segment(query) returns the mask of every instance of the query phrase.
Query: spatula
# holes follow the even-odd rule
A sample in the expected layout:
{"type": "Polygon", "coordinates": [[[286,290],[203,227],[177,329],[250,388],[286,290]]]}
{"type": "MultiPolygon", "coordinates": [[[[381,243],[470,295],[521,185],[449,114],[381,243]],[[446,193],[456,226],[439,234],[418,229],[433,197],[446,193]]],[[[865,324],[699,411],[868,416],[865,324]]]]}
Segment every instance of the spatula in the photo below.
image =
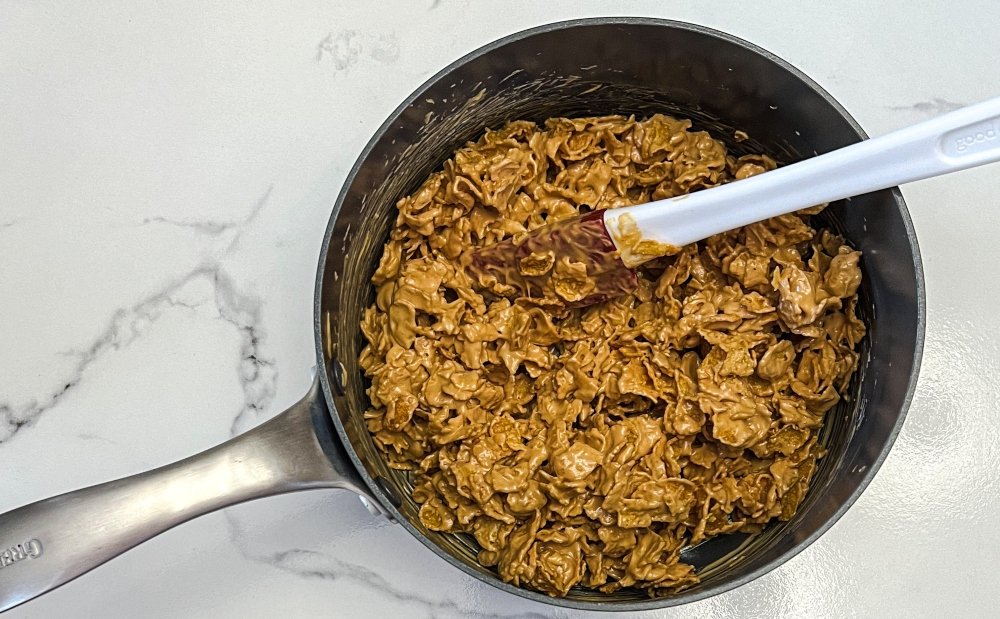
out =
{"type": "Polygon", "coordinates": [[[998,161],[1000,157],[1000,96],[899,130],[749,178],[681,196],[633,206],[596,211],[536,229],[523,236],[475,251],[466,269],[482,284],[494,282],[510,296],[529,297],[565,306],[586,306],[628,293],[638,284],[634,268],[655,258],[676,253],[683,246],[729,230],[808,207],[998,161]],[[550,294],[559,275],[559,262],[586,266],[587,285],[550,294]]]}

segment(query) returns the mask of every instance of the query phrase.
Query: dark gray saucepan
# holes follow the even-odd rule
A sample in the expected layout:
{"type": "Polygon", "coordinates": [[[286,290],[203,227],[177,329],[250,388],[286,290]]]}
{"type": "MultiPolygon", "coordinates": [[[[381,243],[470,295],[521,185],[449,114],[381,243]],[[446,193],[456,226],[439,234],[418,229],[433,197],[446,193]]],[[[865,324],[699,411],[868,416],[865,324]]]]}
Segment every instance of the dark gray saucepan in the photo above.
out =
{"type": "Polygon", "coordinates": [[[196,516],[249,499],[312,488],[344,488],[359,494],[370,508],[395,519],[436,554],[463,571],[500,589],[548,604],[595,610],[641,610],[677,605],[717,594],[752,580],[790,559],[830,527],[853,503],[875,474],[900,428],[916,382],[924,329],[924,295],[918,247],[904,203],[897,190],[882,191],[835,204],[826,211],[827,220],[863,251],[862,313],[870,328],[849,399],[829,413],[822,437],[829,450],[796,517],[753,536],[733,535],[717,538],[685,551],[684,558],[698,566],[701,584],[673,597],[650,599],[641,591],[621,591],[611,595],[579,590],[560,600],[501,582],[492,570],[477,565],[475,544],[466,537],[431,532],[420,524],[407,479],[385,466],[361,420],[366,407],[365,382],[356,362],[362,345],[358,319],[373,295],[368,282],[393,219],[395,200],[411,191],[463,143],[509,119],[616,113],[646,115],[660,111],[694,119],[737,152],[763,150],[787,163],[864,139],[861,128],[838,103],[806,76],[772,54],[732,36],[689,24],[641,18],[600,18],[553,24],[512,35],[463,57],[425,83],[391,114],[358,158],[333,209],[320,257],[315,296],[315,336],[319,370],[316,384],[302,400],[271,421],[216,448],[173,465],[29,505],[0,516],[0,610],[10,608],[73,579],[143,541],[196,516]],[[739,144],[731,138],[737,127],[752,138],[739,144]]]}

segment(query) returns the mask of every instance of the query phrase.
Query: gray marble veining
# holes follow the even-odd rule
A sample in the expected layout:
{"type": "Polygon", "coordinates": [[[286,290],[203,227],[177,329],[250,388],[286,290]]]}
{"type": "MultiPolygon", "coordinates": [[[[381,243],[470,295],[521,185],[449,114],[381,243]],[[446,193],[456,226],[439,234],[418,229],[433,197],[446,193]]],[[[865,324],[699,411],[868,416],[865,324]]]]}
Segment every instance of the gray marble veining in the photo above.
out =
{"type": "MultiPolygon", "coordinates": [[[[214,304],[220,318],[239,330],[243,342],[238,370],[241,384],[246,395],[246,403],[233,424],[233,432],[247,424],[247,416],[266,408],[273,399],[276,370],[273,363],[259,352],[259,343],[263,336],[259,299],[239,291],[238,286],[215,259],[205,261],[189,272],[165,284],[161,289],[133,304],[116,310],[97,338],[84,349],[71,350],[66,353],[77,360],[74,368],[50,391],[25,404],[18,405],[0,400],[0,447],[14,438],[17,433],[30,426],[44,413],[57,405],[63,397],[80,383],[88,367],[107,352],[126,346],[142,335],[167,309],[180,307],[193,311],[199,309],[175,298],[176,294],[194,280],[204,279],[212,284],[214,291],[214,304]]],[[[146,220],[186,227],[215,236],[227,231],[235,232],[222,257],[235,248],[243,228],[261,212],[272,190],[270,186],[243,220],[225,223],[206,221],[176,223],[166,218],[146,220]]],[[[260,420],[253,419],[251,426],[260,420]]]]}

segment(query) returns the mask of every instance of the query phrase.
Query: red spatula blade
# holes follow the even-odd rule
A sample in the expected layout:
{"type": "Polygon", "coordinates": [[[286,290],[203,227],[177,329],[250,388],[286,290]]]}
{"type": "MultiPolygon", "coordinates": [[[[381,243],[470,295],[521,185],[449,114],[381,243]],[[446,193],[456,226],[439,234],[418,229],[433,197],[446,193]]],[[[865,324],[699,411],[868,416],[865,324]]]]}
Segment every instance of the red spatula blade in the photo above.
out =
{"type": "Polygon", "coordinates": [[[534,230],[521,237],[512,239],[474,251],[467,266],[468,273],[480,286],[502,296],[522,298],[540,305],[579,307],[599,303],[631,292],[638,284],[637,274],[622,262],[617,248],[604,223],[602,211],[596,211],[534,230]]]}

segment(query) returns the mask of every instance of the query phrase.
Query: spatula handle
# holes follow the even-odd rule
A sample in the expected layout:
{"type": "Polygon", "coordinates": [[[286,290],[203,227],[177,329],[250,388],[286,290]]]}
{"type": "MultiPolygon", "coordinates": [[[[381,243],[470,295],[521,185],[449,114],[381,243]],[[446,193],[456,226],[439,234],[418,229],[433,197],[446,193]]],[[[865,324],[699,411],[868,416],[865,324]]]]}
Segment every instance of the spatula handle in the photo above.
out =
{"type": "Polygon", "coordinates": [[[642,237],[675,246],[682,246],[737,227],[803,208],[985,164],[1000,161],[1000,96],[902,129],[740,181],[685,196],[605,212],[605,223],[613,235],[619,226],[618,218],[627,213],[633,218],[642,237]]]}

